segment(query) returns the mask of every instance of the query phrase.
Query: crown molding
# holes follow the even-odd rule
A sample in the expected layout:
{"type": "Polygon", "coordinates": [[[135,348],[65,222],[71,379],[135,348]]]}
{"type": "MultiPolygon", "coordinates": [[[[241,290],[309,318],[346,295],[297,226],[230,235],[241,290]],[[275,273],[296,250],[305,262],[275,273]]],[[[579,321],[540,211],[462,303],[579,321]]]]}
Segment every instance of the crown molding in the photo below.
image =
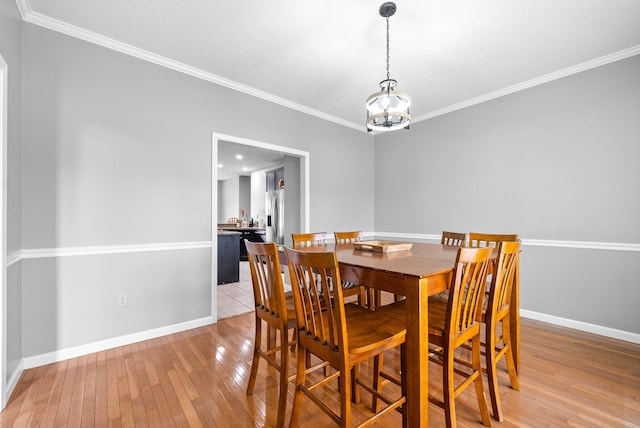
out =
{"type": "Polygon", "coordinates": [[[325,120],[360,131],[366,132],[365,127],[329,114],[269,93],[225,78],[154,53],[87,30],[47,16],[32,11],[27,0],[16,0],[21,14],[24,21],[94,44],[161,66],[212,83],[304,113],[325,120]]]}
{"type": "Polygon", "coordinates": [[[429,119],[501,97],[540,85],[572,75],[633,56],[640,54],[640,45],[629,48],[585,62],[554,72],[517,84],[477,97],[458,103],[418,116],[412,120],[415,123],[429,119]]]}
{"type": "MultiPolygon", "coordinates": [[[[173,70],[203,80],[276,104],[328,121],[363,132],[367,132],[364,126],[300,104],[289,100],[202,70],[157,54],[84,29],[33,11],[28,0],[15,0],[24,21],[76,38],[144,60],[173,70]]],[[[413,124],[482,103],[591,69],[640,54],[640,44],[623,50],[588,61],[483,95],[411,118],[413,124]]]]}
{"type": "Polygon", "coordinates": [[[26,20],[27,17],[33,13],[30,5],[29,0],[15,0],[16,5],[20,13],[23,20],[26,20]]]}

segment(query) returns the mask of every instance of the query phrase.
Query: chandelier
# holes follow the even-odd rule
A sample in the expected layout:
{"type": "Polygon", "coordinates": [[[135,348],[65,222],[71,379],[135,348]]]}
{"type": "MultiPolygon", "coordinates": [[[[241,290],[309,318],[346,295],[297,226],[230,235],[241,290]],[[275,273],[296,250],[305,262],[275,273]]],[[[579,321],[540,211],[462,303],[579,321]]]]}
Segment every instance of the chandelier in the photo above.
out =
{"type": "Polygon", "coordinates": [[[386,18],[386,79],[379,83],[380,91],[375,93],[368,97],[366,102],[367,118],[366,124],[368,132],[373,131],[389,131],[402,128],[409,129],[411,118],[409,110],[411,102],[409,95],[403,92],[395,91],[397,81],[390,78],[389,63],[389,17],[395,13],[396,9],[395,3],[391,2],[385,2],[380,7],[379,12],[382,17],[386,18]]]}

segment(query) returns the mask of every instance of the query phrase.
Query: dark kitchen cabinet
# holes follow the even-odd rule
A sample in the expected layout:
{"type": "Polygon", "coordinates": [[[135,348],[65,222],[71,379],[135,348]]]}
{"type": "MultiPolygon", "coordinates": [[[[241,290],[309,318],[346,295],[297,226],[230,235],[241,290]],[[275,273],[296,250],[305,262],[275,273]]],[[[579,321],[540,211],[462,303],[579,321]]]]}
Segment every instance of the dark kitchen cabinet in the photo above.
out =
{"type": "Polygon", "coordinates": [[[241,229],[240,232],[241,233],[240,240],[240,247],[239,252],[241,261],[248,261],[248,257],[245,243],[245,239],[251,242],[264,242],[263,238],[264,234],[262,234],[263,230],[261,229],[241,229]]]}
{"type": "Polygon", "coordinates": [[[237,232],[218,231],[218,258],[217,262],[218,270],[218,284],[237,282],[239,281],[239,269],[240,239],[241,233],[237,232]]]}

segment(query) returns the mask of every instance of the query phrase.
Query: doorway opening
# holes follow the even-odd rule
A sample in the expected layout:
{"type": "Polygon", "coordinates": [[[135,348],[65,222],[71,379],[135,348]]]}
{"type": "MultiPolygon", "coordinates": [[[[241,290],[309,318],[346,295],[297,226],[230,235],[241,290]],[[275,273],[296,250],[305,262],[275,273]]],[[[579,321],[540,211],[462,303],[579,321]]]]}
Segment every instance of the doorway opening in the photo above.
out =
{"type": "Polygon", "coordinates": [[[309,152],[298,150],[292,148],[244,138],[216,133],[212,133],[212,149],[211,154],[212,158],[211,207],[211,215],[212,219],[211,228],[212,233],[211,240],[211,253],[212,261],[211,274],[212,318],[216,323],[218,319],[217,303],[218,299],[217,294],[217,281],[218,277],[217,266],[218,245],[217,244],[217,230],[218,224],[225,221],[225,219],[218,219],[218,211],[217,207],[218,201],[218,147],[221,142],[225,142],[248,146],[252,148],[277,152],[287,156],[298,158],[300,175],[299,182],[299,197],[300,205],[299,209],[300,231],[304,232],[308,230],[310,209],[309,184],[309,152]]]}

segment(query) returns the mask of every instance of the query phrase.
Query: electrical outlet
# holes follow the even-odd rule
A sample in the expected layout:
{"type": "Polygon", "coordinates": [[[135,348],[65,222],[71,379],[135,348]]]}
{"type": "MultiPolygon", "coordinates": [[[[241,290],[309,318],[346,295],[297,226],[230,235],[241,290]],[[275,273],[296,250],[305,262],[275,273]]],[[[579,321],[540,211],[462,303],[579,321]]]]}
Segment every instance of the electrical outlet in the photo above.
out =
{"type": "Polygon", "coordinates": [[[128,297],[126,293],[124,294],[119,295],[118,302],[119,307],[127,307],[128,305],[128,297]]]}

